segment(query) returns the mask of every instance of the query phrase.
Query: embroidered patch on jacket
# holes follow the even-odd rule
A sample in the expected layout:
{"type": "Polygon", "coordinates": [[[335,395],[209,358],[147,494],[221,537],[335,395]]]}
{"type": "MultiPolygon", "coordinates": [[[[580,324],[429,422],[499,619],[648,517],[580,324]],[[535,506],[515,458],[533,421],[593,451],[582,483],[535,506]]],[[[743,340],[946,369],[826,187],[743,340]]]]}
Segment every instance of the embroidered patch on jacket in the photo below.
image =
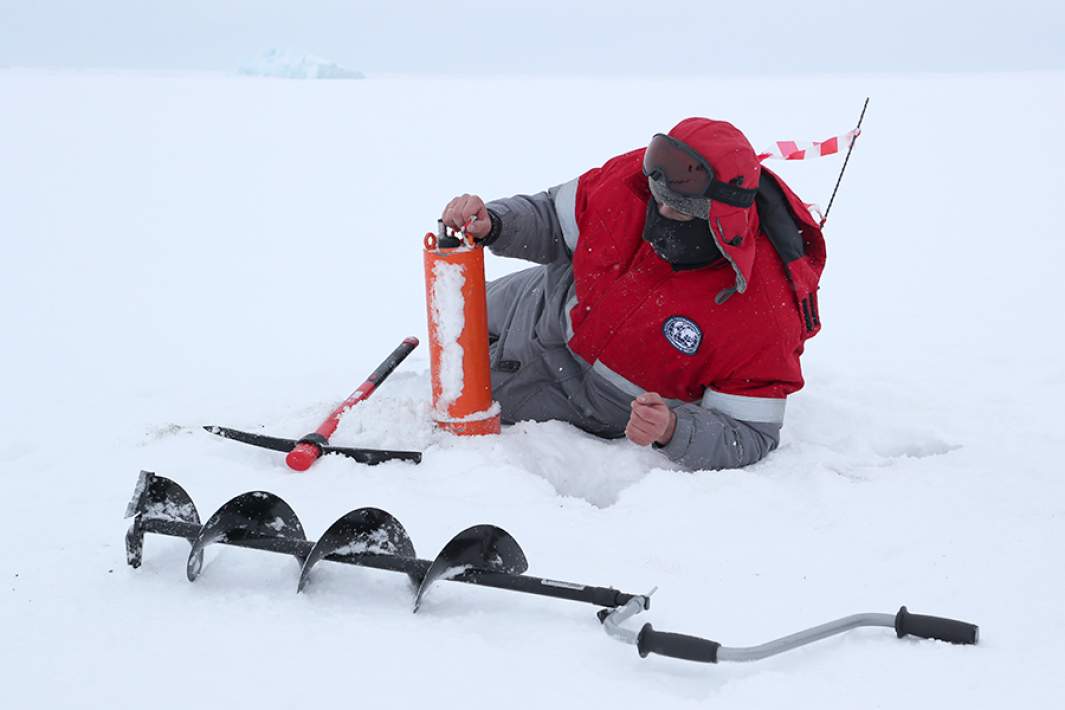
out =
{"type": "Polygon", "coordinates": [[[694,355],[702,340],[702,330],[691,320],[682,316],[674,316],[667,319],[663,326],[663,333],[671,345],[686,355],[694,355]]]}

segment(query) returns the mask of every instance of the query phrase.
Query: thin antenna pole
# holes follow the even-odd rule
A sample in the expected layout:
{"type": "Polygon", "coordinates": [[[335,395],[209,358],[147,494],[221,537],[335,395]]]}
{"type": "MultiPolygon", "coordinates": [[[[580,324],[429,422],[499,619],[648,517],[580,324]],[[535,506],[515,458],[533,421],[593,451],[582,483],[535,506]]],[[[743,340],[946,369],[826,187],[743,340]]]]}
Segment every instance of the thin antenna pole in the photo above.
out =
{"type": "Polygon", "coordinates": [[[825,212],[818,227],[823,228],[826,222],[846,168],[852,151],[857,140],[860,134],[860,130],[869,101],[867,96],[863,105],[859,120],[855,129],[856,133],[849,147],[842,167],[825,212]]]}

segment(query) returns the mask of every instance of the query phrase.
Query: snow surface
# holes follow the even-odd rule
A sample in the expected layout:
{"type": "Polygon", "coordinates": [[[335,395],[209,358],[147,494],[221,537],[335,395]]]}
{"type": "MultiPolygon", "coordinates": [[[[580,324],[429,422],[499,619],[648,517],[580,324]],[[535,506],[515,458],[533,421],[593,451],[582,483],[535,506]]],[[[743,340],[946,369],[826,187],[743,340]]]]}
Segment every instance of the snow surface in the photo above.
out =
{"type": "Polygon", "coordinates": [[[289,50],[270,49],[254,61],[248,62],[240,67],[239,73],[244,75],[293,79],[365,79],[362,73],[348,69],[331,60],[313,55],[302,54],[289,50]]]}
{"type": "MultiPolygon", "coordinates": [[[[1059,274],[1065,253],[1057,211],[1063,186],[1065,79],[1061,74],[828,77],[781,80],[369,80],[361,82],[258,82],[235,78],[0,71],[0,317],[4,330],[0,425],[0,496],[5,543],[0,554],[0,674],[6,707],[206,708],[371,705],[507,706],[921,708],[1058,707],[1063,694],[1065,490],[1060,412],[1065,383],[1059,274]],[[781,449],[751,469],[690,474],[669,470],[658,454],[623,441],[600,442],[563,423],[518,424],[494,438],[460,439],[431,430],[426,348],[419,348],[373,396],[348,412],[334,438],[337,444],[424,449],[424,463],[365,467],[329,456],[301,475],[286,470],[282,456],[209,435],[199,425],[221,424],[286,436],[306,434],[407,335],[426,331],[420,240],[453,194],[503,195],[539,190],[572,177],[693,113],[728,117],[758,145],[785,138],[818,138],[850,128],[865,95],[873,101],[827,229],[830,251],[821,297],[824,330],[806,349],[807,388],[791,399],[781,449]],[[652,610],[632,621],[745,646],[860,610],[942,614],[980,623],[981,645],[969,649],[896,638],[886,629],[860,630],[756,664],[705,666],[638,654],[604,635],[591,607],[448,583],[435,585],[417,616],[409,613],[413,593],[402,575],[321,563],[301,596],[296,562],[262,552],[211,546],[196,584],[184,580],[188,543],[149,535],[140,570],[125,567],[121,516],[142,467],[173,478],[189,491],[203,518],[244,490],[270,490],[292,504],[311,539],[352,508],[377,505],[402,521],[422,557],[431,557],[457,532],[476,523],[500,524],[520,541],[534,575],[642,592],[658,585],[652,610]],[[434,109],[468,96],[488,96],[475,113],[434,109]]],[[[840,161],[774,164],[806,199],[826,204],[840,161]]],[[[490,258],[489,278],[523,266],[490,258]]]]}

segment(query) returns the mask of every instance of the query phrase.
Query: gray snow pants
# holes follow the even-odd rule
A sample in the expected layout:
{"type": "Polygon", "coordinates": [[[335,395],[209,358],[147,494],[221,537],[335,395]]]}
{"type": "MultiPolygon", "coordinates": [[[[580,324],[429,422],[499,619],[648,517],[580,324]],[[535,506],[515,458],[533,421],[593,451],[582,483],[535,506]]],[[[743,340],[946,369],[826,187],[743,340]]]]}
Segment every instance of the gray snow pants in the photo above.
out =
{"type": "Polygon", "coordinates": [[[511,424],[521,420],[545,421],[556,420],[566,421],[592,434],[606,438],[621,438],[629,418],[632,397],[601,377],[568,350],[563,329],[563,309],[572,285],[572,271],[568,264],[554,264],[522,270],[487,284],[488,322],[493,397],[500,403],[503,423],[511,424]]]}

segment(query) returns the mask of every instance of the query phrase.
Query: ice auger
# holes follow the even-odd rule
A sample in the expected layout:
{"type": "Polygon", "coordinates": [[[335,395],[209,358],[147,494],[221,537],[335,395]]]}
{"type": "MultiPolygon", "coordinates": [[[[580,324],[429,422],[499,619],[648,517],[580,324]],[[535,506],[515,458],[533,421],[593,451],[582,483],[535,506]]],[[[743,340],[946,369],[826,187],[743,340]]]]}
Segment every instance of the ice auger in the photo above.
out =
{"type": "Polygon", "coordinates": [[[127,562],[135,568],[141,565],[144,535],[150,533],[186,538],[191,544],[185,573],[192,582],[202,573],[204,548],[213,542],[291,555],[302,565],[296,592],[304,590],[313,566],[324,560],[407,574],[416,589],[412,610],[416,612],[430,587],[438,581],[460,582],[599,605],[598,618],[609,635],[636,648],[642,658],[652,653],[687,660],[707,662],[760,660],[862,626],[892,627],[900,638],[907,635],[962,644],[977,644],[978,626],[946,618],[910,614],[904,605],[896,614],[856,614],[753,647],[728,647],[708,639],[656,630],[648,623],[637,631],[623,627],[622,623],[650,607],[650,594],[637,595],[611,589],[524,575],[528,567],[525,555],[512,535],[493,525],[477,525],[464,530],[450,540],[432,561],[417,558],[410,538],[398,519],[377,508],[359,508],[348,512],[331,525],[318,541],[308,540],[299,520],[289,504],[270,492],[251,491],[229,500],[203,523],[190,497],[176,481],[142,470],[125,516],[134,520],[126,535],[127,562]]]}

